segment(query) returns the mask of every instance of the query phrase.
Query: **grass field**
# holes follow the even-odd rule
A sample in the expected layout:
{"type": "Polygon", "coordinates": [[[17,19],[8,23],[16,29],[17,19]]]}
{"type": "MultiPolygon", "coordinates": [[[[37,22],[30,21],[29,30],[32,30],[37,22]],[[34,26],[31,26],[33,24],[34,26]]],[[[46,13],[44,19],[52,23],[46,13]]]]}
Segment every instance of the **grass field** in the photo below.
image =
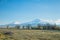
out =
{"type": "Polygon", "coordinates": [[[23,30],[11,29],[0,29],[0,35],[1,33],[0,37],[0,40],[60,40],[60,32],[59,31],[55,31],[45,30],[23,30]],[[2,33],[7,31],[9,31],[13,32],[13,34],[9,36],[10,35],[3,35],[2,33]],[[2,36],[2,37],[1,38],[1,36],[2,36]]]}

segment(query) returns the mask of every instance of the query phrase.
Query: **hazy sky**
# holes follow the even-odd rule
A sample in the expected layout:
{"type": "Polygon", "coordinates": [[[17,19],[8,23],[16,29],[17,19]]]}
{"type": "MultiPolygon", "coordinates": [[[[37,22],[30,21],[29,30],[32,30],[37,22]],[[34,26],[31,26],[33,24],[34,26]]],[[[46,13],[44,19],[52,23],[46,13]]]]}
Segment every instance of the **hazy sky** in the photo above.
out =
{"type": "Polygon", "coordinates": [[[0,24],[6,24],[16,21],[18,21],[22,23],[25,22],[38,18],[39,19],[50,19],[55,20],[60,19],[60,0],[0,0],[0,24]]]}

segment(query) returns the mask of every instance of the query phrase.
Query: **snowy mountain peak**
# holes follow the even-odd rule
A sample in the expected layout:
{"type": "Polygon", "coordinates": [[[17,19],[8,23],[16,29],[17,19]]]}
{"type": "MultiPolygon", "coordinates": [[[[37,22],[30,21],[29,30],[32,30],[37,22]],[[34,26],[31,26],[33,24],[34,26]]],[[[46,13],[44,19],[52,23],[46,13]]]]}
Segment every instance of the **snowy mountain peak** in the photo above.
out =
{"type": "Polygon", "coordinates": [[[14,22],[14,24],[21,24],[19,23],[21,22],[18,21],[14,22]]]}
{"type": "Polygon", "coordinates": [[[11,23],[9,24],[20,24],[20,22],[18,21],[16,21],[11,23]]]}
{"type": "Polygon", "coordinates": [[[38,23],[40,22],[40,19],[35,19],[31,22],[38,23]]]}
{"type": "Polygon", "coordinates": [[[60,25],[60,19],[58,20],[52,20],[40,19],[35,19],[33,20],[28,22],[22,23],[18,21],[13,22],[7,25],[18,25],[16,24],[22,25],[20,24],[24,25],[29,24],[35,25],[40,23],[41,24],[48,24],[46,23],[53,24],[60,25]]]}

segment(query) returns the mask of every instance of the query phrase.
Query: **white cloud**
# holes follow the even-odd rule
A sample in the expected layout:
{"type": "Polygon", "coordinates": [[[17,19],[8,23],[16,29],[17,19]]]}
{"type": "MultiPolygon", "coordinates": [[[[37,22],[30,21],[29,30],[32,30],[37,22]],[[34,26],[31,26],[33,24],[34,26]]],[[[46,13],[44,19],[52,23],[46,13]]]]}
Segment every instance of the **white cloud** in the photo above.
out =
{"type": "Polygon", "coordinates": [[[54,23],[54,21],[53,20],[41,19],[41,20],[45,22],[54,23]]]}
{"type": "MultiPolygon", "coordinates": [[[[56,20],[52,20],[46,19],[39,19],[43,22],[47,22],[52,24],[56,23],[58,26],[60,23],[60,19],[56,20]]],[[[15,21],[14,24],[21,24],[23,22],[15,21]]]]}
{"type": "Polygon", "coordinates": [[[41,19],[42,21],[52,23],[56,23],[58,26],[60,23],[60,19],[54,20],[53,20],[41,19]]]}
{"type": "Polygon", "coordinates": [[[57,25],[60,24],[60,19],[56,20],[55,22],[57,25]]]}

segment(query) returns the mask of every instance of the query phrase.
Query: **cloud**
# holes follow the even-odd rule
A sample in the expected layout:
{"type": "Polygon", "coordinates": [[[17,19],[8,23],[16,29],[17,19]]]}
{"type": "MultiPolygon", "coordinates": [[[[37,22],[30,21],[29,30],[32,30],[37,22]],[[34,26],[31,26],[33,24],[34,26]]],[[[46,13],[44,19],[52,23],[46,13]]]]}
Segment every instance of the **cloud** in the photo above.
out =
{"type": "Polygon", "coordinates": [[[56,24],[60,24],[60,19],[59,19],[55,21],[56,24]]]}
{"type": "Polygon", "coordinates": [[[54,23],[54,21],[52,20],[44,19],[40,19],[45,22],[54,23]]]}
{"type": "Polygon", "coordinates": [[[60,23],[60,19],[54,20],[42,19],[41,18],[42,21],[50,23],[56,23],[58,26],[60,23]]]}

